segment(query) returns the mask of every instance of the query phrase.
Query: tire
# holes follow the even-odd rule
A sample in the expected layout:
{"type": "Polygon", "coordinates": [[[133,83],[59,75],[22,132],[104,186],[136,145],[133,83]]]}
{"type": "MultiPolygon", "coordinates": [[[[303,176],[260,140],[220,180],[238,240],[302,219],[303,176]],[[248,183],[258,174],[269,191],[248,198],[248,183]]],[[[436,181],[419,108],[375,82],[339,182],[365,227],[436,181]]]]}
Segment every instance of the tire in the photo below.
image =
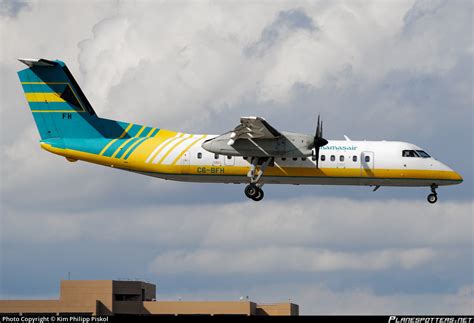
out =
{"type": "Polygon", "coordinates": [[[262,189],[258,188],[258,194],[252,198],[255,201],[259,201],[263,199],[264,195],[264,193],[262,189]]]}
{"type": "Polygon", "coordinates": [[[431,204],[433,204],[437,202],[437,194],[429,194],[427,198],[427,201],[431,204]]]}
{"type": "Polygon", "coordinates": [[[254,184],[250,184],[246,186],[245,191],[244,191],[246,196],[249,198],[254,199],[254,197],[258,195],[258,191],[259,191],[258,187],[254,184]]]}

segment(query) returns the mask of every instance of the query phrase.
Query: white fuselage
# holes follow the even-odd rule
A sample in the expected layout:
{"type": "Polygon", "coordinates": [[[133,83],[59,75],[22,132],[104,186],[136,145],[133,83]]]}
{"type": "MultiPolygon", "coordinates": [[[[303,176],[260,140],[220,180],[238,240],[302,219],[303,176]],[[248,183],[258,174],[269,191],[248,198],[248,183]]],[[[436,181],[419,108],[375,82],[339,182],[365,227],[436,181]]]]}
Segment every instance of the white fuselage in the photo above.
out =
{"type": "MultiPolygon", "coordinates": [[[[457,184],[461,182],[462,178],[450,168],[441,162],[431,157],[405,157],[401,155],[404,150],[423,150],[411,143],[383,141],[342,141],[332,140],[320,150],[319,170],[313,157],[285,158],[275,158],[274,165],[268,168],[261,180],[261,184],[297,184],[342,185],[418,186],[445,185],[457,184]]],[[[171,180],[195,182],[226,183],[248,183],[249,178],[245,175],[250,165],[249,158],[219,155],[207,151],[201,147],[202,142],[215,136],[206,136],[202,141],[192,147],[182,156],[179,164],[183,167],[189,167],[190,172],[182,171],[178,173],[165,173],[139,172],[144,174],[171,180]]]]}

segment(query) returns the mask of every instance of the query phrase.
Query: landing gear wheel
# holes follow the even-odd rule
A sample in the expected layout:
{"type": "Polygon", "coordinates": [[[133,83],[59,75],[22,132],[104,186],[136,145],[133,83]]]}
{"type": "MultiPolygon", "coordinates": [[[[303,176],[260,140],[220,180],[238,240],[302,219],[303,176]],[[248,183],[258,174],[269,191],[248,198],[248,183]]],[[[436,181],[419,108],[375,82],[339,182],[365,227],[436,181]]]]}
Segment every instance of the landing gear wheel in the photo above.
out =
{"type": "Polygon", "coordinates": [[[262,189],[260,188],[258,188],[258,192],[257,195],[252,198],[255,201],[259,201],[263,199],[264,195],[264,193],[262,189]]]}
{"type": "Polygon", "coordinates": [[[438,198],[437,199],[437,194],[431,193],[433,194],[429,194],[427,198],[427,201],[431,204],[432,204],[436,203],[438,198]]]}
{"type": "Polygon", "coordinates": [[[251,199],[254,199],[258,194],[260,189],[254,184],[250,184],[246,186],[245,191],[244,191],[246,196],[251,199]]]}

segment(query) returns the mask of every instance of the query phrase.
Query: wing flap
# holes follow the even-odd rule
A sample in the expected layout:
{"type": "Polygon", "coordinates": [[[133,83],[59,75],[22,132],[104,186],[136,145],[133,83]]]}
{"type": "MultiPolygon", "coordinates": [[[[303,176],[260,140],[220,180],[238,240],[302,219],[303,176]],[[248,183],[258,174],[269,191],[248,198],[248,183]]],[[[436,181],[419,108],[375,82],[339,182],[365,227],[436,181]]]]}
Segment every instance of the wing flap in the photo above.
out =
{"type": "Polygon", "coordinates": [[[276,138],[281,136],[281,133],[269,124],[264,118],[258,117],[242,117],[240,120],[240,124],[237,126],[235,128],[231,134],[231,138],[228,144],[232,146],[236,139],[271,139],[276,138]]]}

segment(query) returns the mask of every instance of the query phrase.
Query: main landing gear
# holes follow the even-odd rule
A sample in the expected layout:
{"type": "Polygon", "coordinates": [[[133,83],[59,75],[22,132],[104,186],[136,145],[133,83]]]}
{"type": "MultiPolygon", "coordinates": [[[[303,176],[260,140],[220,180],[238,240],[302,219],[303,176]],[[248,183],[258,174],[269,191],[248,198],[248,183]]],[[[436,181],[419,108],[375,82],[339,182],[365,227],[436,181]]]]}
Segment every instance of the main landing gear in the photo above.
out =
{"type": "Polygon", "coordinates": [[[439,187],[435,184],[432,184],[431,187],[431,191],[432,193],[427,196],[427,201],[431,204],[432,204],[436,203],[438,199],[437,197],[436,188],[439,187]]]}
{"type": "Polygon", "coordinates": [[[272,158],[264,158],[252,157],[250,161],[250,169],[247,175],[250,180],[250,184],[246,186],[245,191],[245,195],[249,198],[255,201],[259,201],[263,199],[264,195],[262,188],[263,184],[259,183],[260,180],[263,175],[265,170],[269,165],[272,161],[272,158]],[[260,169],[256,173],[256,167],[261,163],[260,169]]]}
{"type": "Polygon", "coordinates": [[[252,184],[247,185],[245,189],[245,195],[249,198],[255,200],[253,201],[258,201],[262,200],[264,196],[264,192],[263,191],[260,187],[255,184],[251,183],[252,184]]]}

